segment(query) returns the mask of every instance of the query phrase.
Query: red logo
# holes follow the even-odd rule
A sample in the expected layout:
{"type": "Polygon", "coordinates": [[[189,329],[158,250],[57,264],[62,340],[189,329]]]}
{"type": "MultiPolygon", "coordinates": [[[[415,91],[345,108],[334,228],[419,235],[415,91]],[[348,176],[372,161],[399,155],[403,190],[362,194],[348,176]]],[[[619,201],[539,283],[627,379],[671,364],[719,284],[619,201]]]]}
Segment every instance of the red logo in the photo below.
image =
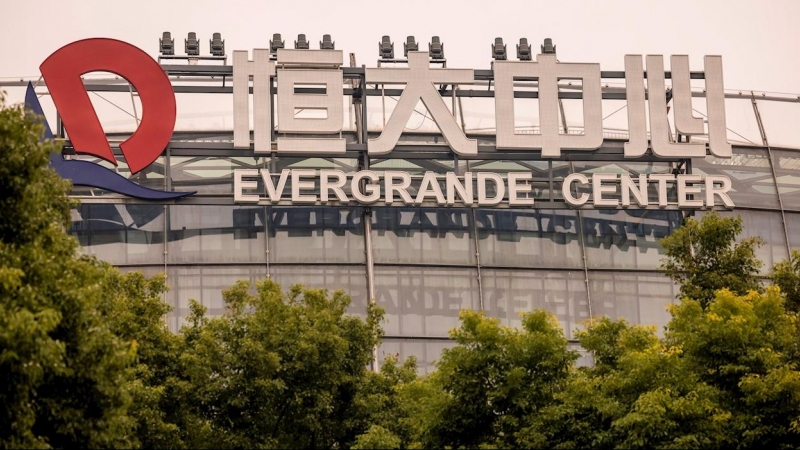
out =
{"type": "Polygon", "coordinates": [[[156,61],[135,46],[114,39],[94,38],[79,41],[66,45],[55,52],[41,64],[40,69],[56,107],[60,114],[76,152],[95,155],[116,165],[117,163],[81,78],[84,74],[95,71],[105,71],[114,73],[128,80],[137,91],[142,103],[142,119],[140,125],[131,137],[122,143],[120,147],[132,173],[137,173],[155,161],[169,143],[174,129],[176,117],[176,106],[174,94],[169,78],[156,61]]]}

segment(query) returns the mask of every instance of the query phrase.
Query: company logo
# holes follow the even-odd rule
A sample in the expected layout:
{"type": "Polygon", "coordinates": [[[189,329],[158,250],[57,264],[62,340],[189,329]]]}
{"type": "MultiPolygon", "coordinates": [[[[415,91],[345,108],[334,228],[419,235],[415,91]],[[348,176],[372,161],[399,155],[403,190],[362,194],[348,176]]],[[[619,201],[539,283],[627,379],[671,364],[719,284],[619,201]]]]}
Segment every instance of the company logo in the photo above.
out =
{"type": "MultiPolygon", "coordinates": [[[[95,38],[75,42],[62,47],[51,55],[41,64],[40,69],[76,153],[97,156],[117,166],[116,159],[80,77],[87,73],[97,71],[111,72],[124,78],[137,90],[142,104],[142,120],[133,135],[119,145],[132,174],[138,173],[154,162],[170,142],[176,119],[176,105],[174,93],[168,77],[155,60],[135,46],[112,39],[95,38]]],[[[173,192],[150,189],[125,178],[114,171],[88,161],[66,160],[56,154],[51,157],[51,165],[64,178],[71,179],[74,185],[95,187],[138,198],[153,200],[174,199],[194,194],[194,192],[173,192]]],[[[26,98],[26,106],[44,119],[41,106],[30,83],[26,98]]],[[[45,121],[46,137],[53,138],[45,121]]]]}

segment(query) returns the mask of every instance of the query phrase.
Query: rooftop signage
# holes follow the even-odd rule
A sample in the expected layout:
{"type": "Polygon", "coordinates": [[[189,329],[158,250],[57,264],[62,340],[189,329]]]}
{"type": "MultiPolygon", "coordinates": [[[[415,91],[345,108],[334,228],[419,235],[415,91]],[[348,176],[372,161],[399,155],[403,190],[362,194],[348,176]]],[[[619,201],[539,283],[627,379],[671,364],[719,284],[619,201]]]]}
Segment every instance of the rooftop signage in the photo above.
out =
{"type": "MultiPolygon", "coordinates": [[[[233,147],[263,153],[314,157],[343,155],[347,148],[343,132],[343,54],[341,50],[280,49],[275,52],[265,49],[233,52],[233,147]],[[299,110],[315,111],[314,117],[297,116],[299,110]],[[250,114],[251,92],[253,117],[251,140],[250,114]]],[[[494,61],[492,75],[497,149],[512,151],[539,151],[543,160],[560,158],[564,150],[592,152],[603,146],[601,69],[598,64],[558,62],[554,53],[541,53],[532,61],[494,61]],[[584,127],[582,134],[563,134],[559,128],[559,80],[573,80],[582,93],[584,127]],[[521,132],[515,128],[515,82],[535,82],[540,120],[537,133],[521,132]]],[[[405,172],[364,170],[349,174],[339,171],[284,170],[280,173],[247,169],[234,170],[234,201],[265,204],[372,204],[496,206],[534,207],[531,172],[426,174],[414,177],[405,172]]],[[[143,105],[142,120],[134,134],[119,146],[132,174],[142,170],[159,157],[170,141],[177,113],[173,89],[162,67],[139,49],[121,41],[97,38],[75,42],[56,51],[41,64],[42,74],[76,152],[95,156],[117,164],[80,76],[93,71],[110,71],[126,79],[138,92],[143,105]]],[[[662,55],[628,55],[624,57],[629,136],[622,157],[633,159],[649,154],[667,160],[698,158],[711,154],[721,158],[731,158],[731,145],[727,142],[721,57],[705,56],[704,75],[707,122],[692,115],[689,59],[680,55],[670,57],[670,72],[665,72],[662,55]],[[707,136],[706,141],[672,142],[667,104],[671,96],[675,130],[682,136],[707,136]]],[[[477,140],[466,135],[443,99],[439,87],[475,84],[475,70],[432,65],[427,52],[408,51],[407,61],[392,67],[367,68],[363,74],[363,83],[404,86],[400,98],[379,136],[365,143],[368,156],[388,156],[395,149],[418,102],[422,101],[454,155],[475,157],[480,149],[477,140]]],[[[571,207],[665,207],[710,208],[717,204],[731,208],[729,178],[685,174],[656,174],[634,177],[624,174],[571,174],[561,181],[561,198],[571,207]],[[677,189],[677,200],[668,200],[668,185],[677,189]],[[657,195],[647,195],[650,186],[657,195]]],[[[148,200],[167,200],[194,194],[190,192],[167,192],[150,190],[93,163],[55,158],[52,166],[76,185],[92,186],[148,200]]],[[[30,107],[42,111],[33,94],[30,107]]]]}
{"type": "MultiPolygon", "coordinates": [[[[593,151],[603,144],[601,99],[601,72],[598,64],[557,62],[555,54],[540,54],[535,61],[495,61],[493,70],[497,148],[513,150],[541,150],[542,158],[559,158],[563,149],[593,151]],[[560,79],[580,80],[583,93],[584,134],[561,134],[559,130],[558,83],[560,79]],[[516,80],[537,80],[541,131],[537,134],[519,133],[515,131],[514,84],[516,80]]],[[[249,110],[249,77],[253,78],[254,151],[258,153],[273,153],[271,138],[273,126],[279,134],[332,135],[342,131],[342,52],[338,50],[312,50],[278,49],[276,60],[272,60],[270,50],[255,49],[251,61],[246,51],[233,51],[234,97],[234,147],[250,149],[249,110]],[[269,87],[273,77],[277,79],[277,123],[273,124],[269,87]],[[309,84],[326,85],[325,94],[298,94],[295,89],[309,84]],[[300,108],[324,111],[326,119],[295,117],[300,108]]],[[[453,152],[459,155],[474,155],[478,152],[477,140],[466,137],[439,93],[435,85],[469,85],[475,82],[474,69],[431,68],[428,52],[408,51],[408,67],[366,68],[365,83],[406,85],[380,137],[368,141],[368,154],[387,155],[394,149],[418,102],[422,101],[453,152]]],[[[706,144],[702,142],[673,143],[669,141],[669,127],[663,56],[647,55],[647,93],[644,82],[645,74],[641,55],[626,55],[625,60],[625,76],[630,138],[625,147],[624,158],[642,157],[650,148],[655,156],[667,158],[693,158],[706,156],[706,144]],[[647,114],[649,112],[650,136],[648,141],[647,114]]],[[[687,56],[671,56],[672,95],[676,130],[684,136],[708,135],[710,154],[723,158],[731,157],[731,147],[727,140],[721,56],[705,56],[705,84],[708,125],[707,132],[703,119],[692,116],[689,61],[687,56]]],[[[311,137],[293,138],[278,136],[276,153],[345,153],[344,139],[311,137]]]]}

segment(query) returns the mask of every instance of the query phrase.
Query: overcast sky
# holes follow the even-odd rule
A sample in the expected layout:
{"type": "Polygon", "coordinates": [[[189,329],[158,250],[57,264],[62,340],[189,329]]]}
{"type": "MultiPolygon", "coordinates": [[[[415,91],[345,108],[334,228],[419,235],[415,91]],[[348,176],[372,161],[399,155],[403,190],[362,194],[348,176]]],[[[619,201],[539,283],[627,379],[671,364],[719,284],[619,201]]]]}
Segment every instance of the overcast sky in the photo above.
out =
{"type": "Polygon", "coordinates": [[[210,1],[200,0],[178,1],[54,0],[20,1],[3,0],[0,33],[4,46],[0,77],[39,76],[38,66],[51,52],[72,41],[92,37],[108,37],[130,42],[156,57],[158,40],[163,31],[171,31],[178,40],[178,54],[183,52],[182,40],[188,31],[196,31],[203,44],[202,53],[208,53],[207,42],[213,32],[221,32],[228,51],[267,47],[272,34],[280,31],[290,46],[298,33],[305,33],[315,45],[326,32],[333,35],[337,49],[355,53],[359,64],[375,65],[379,37],[390,34],[400,52],[406,35],[413,35],[426,44],[432,35],[441,35],[450,67],[489,68],[490,45],[495,37],[503,37],[511,49],[521,36],[538,45],[546,36],[554,39],[561,62],[599,62],[604,70],[622,70],[624,54],[689,54],[693,70],[702,70],[702,55],[715,54],[723,55],[726,88],[800,93],[800,62],[798,21],[800,4],[797,0],[773,1],[693,1],[674,0],[655,2],[636,0],[614,1],[442,1],[438,0],[368,1],[210,1]]]}
{"type": "MultiPolygon", "coordinates": [[[[0,35],[5,56],[0,63],[0,80],[24,77],[39,78],[38,65],[57,48],[76,40],[93,37],[109,37],[135,44],[156,58],[160,33],[170,30],[176,39],[176,53],[183,54],[183,38],[192,30],[200,37],[202,54],[208,54],[208,40],[213,32],[221,32],[228,52],[268,47],[272,34],[280,32],[290,48],[298,33],[305,33],[315,49],[323,34],[332,34],[337,49],[356,54],[358,65],[376,66],[377,44],[382,35],[389,35],[396,44],[396,53],[402,54],[402,43],[407,35],[415,35],[424,51],[432,35],[442,36],[449,68],[490,68],[490,45],[496,37],[503,37],[514,60],[517,40],[526,36],[536,49],[545,37],[553,38],[561,62],[597,62],[603,70],[622,70],[624,54],[689,54],[692,70],[703,70],[703,55],[722,55],[725,89],[765,91],[800,94],[800,56],[797,45],[800,41],[797,20],[800,15],[800,1],[684,0],[655,1],[631,0],[603,1],[460,1],[422,0],[341,2],[302,0],[277,2],[232,0],[131,1],[101,0],[2,0],[0,35]]],[[[20,101],[23,91],[9,90],[11,101],[20,101]]]]}

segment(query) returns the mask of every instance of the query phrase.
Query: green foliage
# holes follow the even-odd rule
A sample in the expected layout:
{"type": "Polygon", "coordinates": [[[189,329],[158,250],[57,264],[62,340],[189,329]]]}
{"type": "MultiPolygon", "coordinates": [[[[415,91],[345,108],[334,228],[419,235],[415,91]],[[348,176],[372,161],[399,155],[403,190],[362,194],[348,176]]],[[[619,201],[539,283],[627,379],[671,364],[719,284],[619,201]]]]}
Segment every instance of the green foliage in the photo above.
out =
{"type": "Polygon", "coordinates": [[[519,445],[516,434],[522,429],[528,416],[537,412],[552,401],[553,396],[565,386],[570,367],[577,358],[577,353],[567,349],[567,342],[555,317],[545,311],[534,311],[523,316],[523,329],[500,327],[498,319],[488,318],[479,312],[461,311],[461,327],[450,332],[459,345],[444,351],[437,371],[429,381],[438,393],[427,400],[429,410],[419,415],[421,422],[419,440],[425,447],[474,447],[482,445],[494,445],[506,447],[519,445]]]}
{"type": "Polygon", "coordinates": [[[727,290],[721,290],[705,309],[695,300],[687,299],[672,309],[673,317],[663,338],[658,338],[653,328],[627,325],[624,321],[598,320],[578,334],[581,345],[595,356],[596,365],[573,371],[567,385],[521,435],[524,446],[538,448],[794,448],[800,440],[800,374],[793,359],[795,316],[785,312],[778,289],[770,288],[764,294],[753,291],[740,297],[727,290]]]}
{"type": "Polygon", "coordinates": [[[106,325],[102,310],[106,293],[103,288],[104,267],[92,259],[77,256],[77,242],[65,234],[71,203],[66,196],[70,185],[48,168],[50,153],[57,150],[56,145],[39,142],[43,131],[33,118],[26,117],[21,107],[4,108],[0,100],[0,193],[0,318],[0,447],[67,447],[71,448],[130,447],[136,443],[130,438],[133,422],[127,414],[130,397],[126,388],[129,377],[128,367],[135,353],[134,349],[115,336],[106,325]]]}
{"type": "Polygon", "coordinates": [[[785,295],[786,301],[785,305],[786,309],[795,313],[800,312],[800,251],[793,249],[790,260],[778,262],[773,266],[770,277],[773,283],[779,287],[781,292],[785,295]]]}
{"type": "Polygon", "coordinates": [[[368,430],[369,437],[361,437],[358,442],[367,449],[376,436],[384,436],[389,433],[398,440],[398,445],[406,447],[412,442],[415,435],[414,426],[416,422],[416,402],[410,401],[405,395],[409,385],[418,382],[416,363],[415,357],[408,358],[402,365],[398,365],[396,356],[390,354],[385,360],[379,372],[368,372],[359,389],[359,393],[356,399],[359,427],[368,430]],[[379,429],[370,430],[373,426],[379,429]]]}
{"type": "Polygon", "coordinates": [[[164,274],[148,278],[138,271],[123,275],[117,270],[109,267],[105,279],[106,303],[103,308],[109,326],[118,337],[132,344],[136,350],[136,359],[131,369],[133,381],[128,385],[133,399],[129,414],[136,422],[135,435],[140,445],[145,448],[179,448],[184,446],[180,428],[175,422],[181,406],[174,394],[173,379],[180,376],[178,362],[182,348],[182,338],[170,332],[163,319],[172,308],[163,301],[163,295],[167,289],[164,274]]]}
{"type": "Polygon", "coordinates": [[[382,310],[371,305],[365,319],[346,315],[350,299],[347,294],[294,286],[286,293],[268,279],[253,286],[243,280],[223,293],[227,313],[210,319],[202,306],[193,301],[187,324],[178,335],[168,331],[163,319],[171,308],[161,300],[166,291],[165,276],[121,275],[117,269],[77,254],[77,243],[65,233],[72,204],[66,195],[70,186],[46,167],[54,145],[40,143],[41,129],[17,107],[0,109],[0,238],[0,448],[38,447],[253,448],[564,448],[797,448],[800,441],[800,320],[800,252],[773,267],[770,277],[776,286],[762,290],[755,250],[762,240],[753,238],[735,242],[742,230],[741,220],[706,214],[700,223],[691,219],[662,242],[666,255],[662,268],[681,285],[681,303],[672,307],[673,317],[661,338],[654,329],[599,317],[576,336],[595,364],[576,368],[577,352],[570,350],[556,319],[544,310],[525,313],[521,329],[500,326],[500,321],[472,311],[461,311],[461,326],[450,333],[457,345],[443,352],[437,372],[419,377],[413,357],[402,363],[388,356],[378,374],[366,370],[381,335],[382,310]]]}
{"type": "Polygon", "coordinates": [[[740,217],[726,218],[713,211],[705,214],[700,222],[688,217],[683,225],[661,241],[666,257],[662,262],[662,268],[666,274],[680,285],[680,297],[697,300],[704,307],[713,299],[717,290],[725,288],[739,295],[747,294],[751,290],[760,291],[762,287],[758,275],[762,262],[756,258],[755,251],[764,241],[759,237],[745,238],[736,244],[736,238],[742,233],[742,222],[740,217]]]}
{"type": "Polygon", "coordinates": [[[287,295],[283,295],[278,285],[268,279],[257,283],[255,294],[247,282],[241,281],[223,293],[227,314],[216,318],[205,318],[201,307],[195,306],[190,326],[184,330],[186,341],[180,359],[183,375],[179,388],[184,408],[182,420],[188,446],[196,448],[325,448],[350,445],[366,428],[353,419],[359,415],[357,399],[378,334],[382,311],[371,306],[366,321],[345,314],[351,298],[339,290],[330,297],[326,291],[293,286],[287,295]]]}
{"type": "Polygon", "coordinates": [[[357,450],[380,449],[400,449],[400,439],[390,431],[382,427],[376,425],[372,425],[367,432],[358,436],[355,443],[350,449],[357,450]]]}
{"type": "Polygon", "coordinates": [[[795,357],[797,319],[794,314],[787,314],[784,308],[784,301],[777,288],[769,287],[764,295],[754,292],[744,296],[738,296],[727,290],[720,291],[712,304],[704,312],[698,302],[686,301],[673,309],[674,316],[666,337],[666,342],[680,347],[687,365],[700,381],[719,391],[721,407],[730,414],[728,434],[736,438],[737,445],[744,448],[795,448],[800,439],[800,375],[795,357]]]}

